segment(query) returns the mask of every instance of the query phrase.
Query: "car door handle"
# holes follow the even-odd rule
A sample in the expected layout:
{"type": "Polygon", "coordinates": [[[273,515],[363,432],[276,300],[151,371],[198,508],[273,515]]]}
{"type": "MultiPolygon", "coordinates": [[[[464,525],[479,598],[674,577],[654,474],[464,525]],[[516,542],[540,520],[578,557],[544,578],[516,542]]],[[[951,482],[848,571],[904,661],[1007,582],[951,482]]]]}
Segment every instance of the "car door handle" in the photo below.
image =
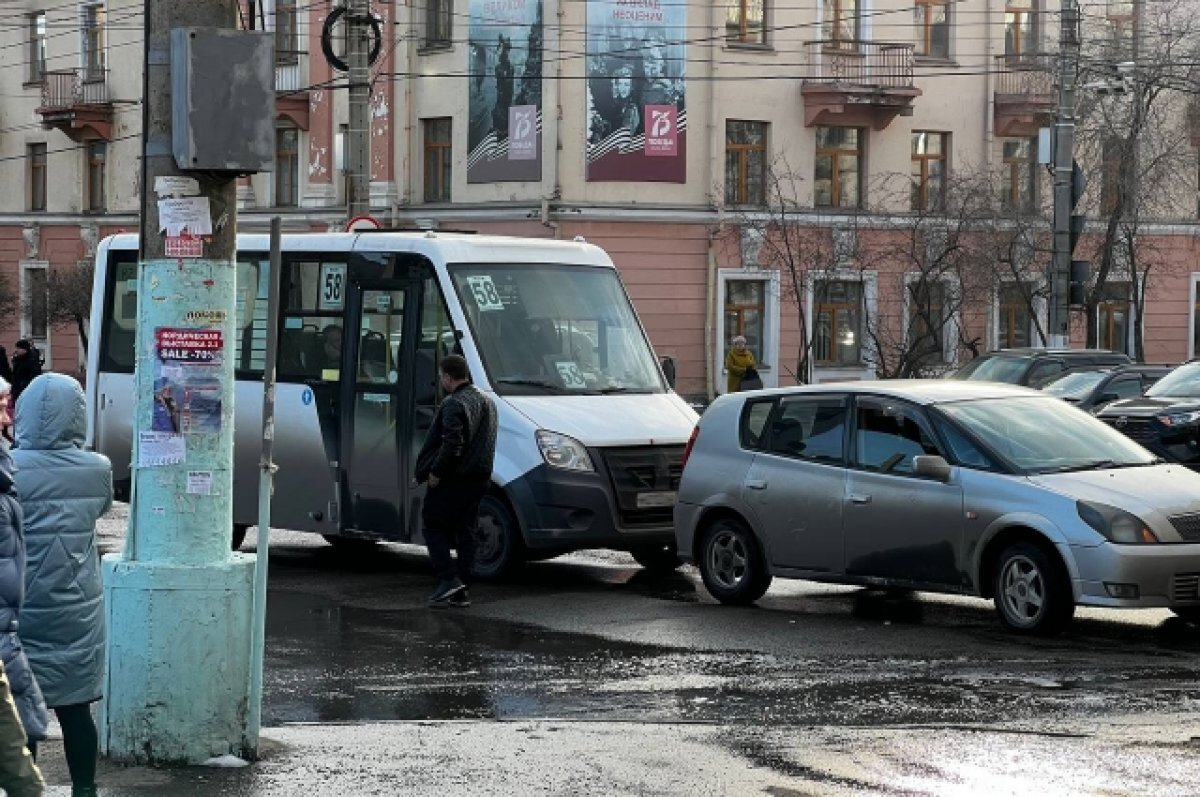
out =
{"type": "Polygon", "coordinates": [[[744,484],[746,488],[756,490],[762,490],[766,489],[768,484],[766,480],[759,480],[756,479],[752,480],[746,480],[744,484]]]}
{"type": "Polygon", "coordinates": [[[848,497],[851,502],[857,504],[866,504],[871,502],[871,496],[867,494],[850,493],[848,497]]]}

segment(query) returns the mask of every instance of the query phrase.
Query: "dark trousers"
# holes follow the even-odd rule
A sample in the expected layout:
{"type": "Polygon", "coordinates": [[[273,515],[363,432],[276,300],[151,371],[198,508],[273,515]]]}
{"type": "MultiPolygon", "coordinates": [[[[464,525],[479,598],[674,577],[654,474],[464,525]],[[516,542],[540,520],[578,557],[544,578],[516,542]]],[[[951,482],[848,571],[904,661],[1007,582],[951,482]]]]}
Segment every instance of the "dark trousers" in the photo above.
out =
{"type": "MultiPolygon", "coordinates": [[[[73,786],[86,787],[94,785],[97,766],[98,746],[98,732],[91,714],[90,704],[85,703],[53,708],[62,730],[65,756],[73,786]]],[[[37,754],[37,743],[30,743],[28,747],[36,760],[37,754]]]]}
{"type": "Polygon", "coordinates": [[[423,533],[435,575],[442,581],[451,581],[457,576],[464,584],[469,584],[475,551],[475,538],[479,508],[490,482],[490,476],[445,477],[438,486],[427,489],[422,509],[423,533]],[[457,550],[457,564],[451,557],[451,547],[457,550]]]}

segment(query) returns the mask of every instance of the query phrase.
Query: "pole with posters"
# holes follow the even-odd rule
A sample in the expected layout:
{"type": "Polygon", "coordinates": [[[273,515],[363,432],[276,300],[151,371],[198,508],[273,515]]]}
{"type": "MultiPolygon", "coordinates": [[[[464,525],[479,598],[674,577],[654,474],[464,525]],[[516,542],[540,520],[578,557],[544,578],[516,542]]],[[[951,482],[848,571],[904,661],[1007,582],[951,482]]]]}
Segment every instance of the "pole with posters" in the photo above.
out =
{"type": "Polygon", "coordinates": [[[274,160],[274,95],[273,48],[270,34],[237,31],[238,0],[148,0],[145,6],[145,56],[141,217],[135,377],[138,398],[133,446],[133,500],[126,550],[103,560],[108,635],[105,700],[100,703],[101,751],[114,760],[131,763],[197,763],[225,754],[253,757],[258,740],[249,734],[249,675],[254,557],[231,552],[236,291],[236,175],[269,170],[274,160]]]}

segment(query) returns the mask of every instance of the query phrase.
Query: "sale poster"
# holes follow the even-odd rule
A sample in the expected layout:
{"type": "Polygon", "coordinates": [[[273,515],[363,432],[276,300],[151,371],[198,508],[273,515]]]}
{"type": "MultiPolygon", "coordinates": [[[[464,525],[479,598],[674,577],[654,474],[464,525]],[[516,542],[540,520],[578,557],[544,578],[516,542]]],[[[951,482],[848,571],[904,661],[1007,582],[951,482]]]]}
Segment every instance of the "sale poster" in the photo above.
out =
{"type": "Polygon", "coordinates": [[[224,400],[220,372],[223,361],[223,335],[220,329],[157,328],[155,333],[156,351],[156,368],[154,386],[154,404],[151,429],[156,432],[179,434],[196,433],[218,433],[221,429],[224,400]]]}

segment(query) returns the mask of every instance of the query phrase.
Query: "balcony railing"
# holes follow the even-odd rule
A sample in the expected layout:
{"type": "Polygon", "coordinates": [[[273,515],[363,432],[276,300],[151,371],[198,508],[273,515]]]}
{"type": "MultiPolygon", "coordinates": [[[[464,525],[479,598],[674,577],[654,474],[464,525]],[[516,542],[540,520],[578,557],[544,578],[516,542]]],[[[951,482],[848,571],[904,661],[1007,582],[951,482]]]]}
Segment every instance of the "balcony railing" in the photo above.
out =
{"type": "Polygon", "coordinates": [[[110,103],[107,75],[106,71],[87,69],[73,69],[69,70],[55,70],[44,72],[42,82],[42,110],[66,109],[81,105],[104,105],[110,103]]]}
{"type": "Polygon", "coordinates": [[[995,94],[1002,95],[1032,96],[1051,95],[1054,90],[1056,64],[1054,55],[1050,54],[1021,54],[994,56],[995,94]]]}
{"type": "Polygon", "coordinates": [[[910,43],[898,43],[850,40],[820,40],[806,43],[809,67],[805,82],[842,84],[886,88],[909,88],[913,87],[914,61],[914,46],[910,43]]]}
{"type": "Polygon", "coordinates": [[[275,69],[275,88],[278,93],[292,93],[303,91],[306,87],[298,62],[289,64],[276,64],[275,69]]]}

